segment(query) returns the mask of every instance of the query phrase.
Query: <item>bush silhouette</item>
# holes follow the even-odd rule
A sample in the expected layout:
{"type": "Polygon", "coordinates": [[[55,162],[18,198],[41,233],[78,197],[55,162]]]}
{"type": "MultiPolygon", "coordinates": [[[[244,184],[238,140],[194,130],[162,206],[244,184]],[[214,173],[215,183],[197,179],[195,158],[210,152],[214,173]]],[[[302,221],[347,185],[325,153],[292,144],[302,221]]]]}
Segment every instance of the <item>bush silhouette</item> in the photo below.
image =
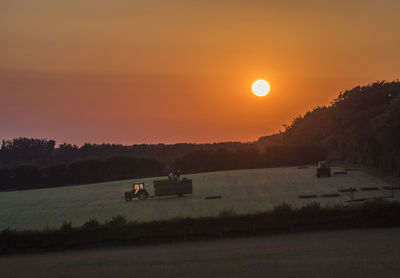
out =
{"type": "Polygon", "coordinates": [[[110,227],[121,227],[127,224],[127,220],[125,216],[119,215],[112,217],[112,219],[110,221],[106,222],[106,225],[110,227]]]}
{"type": "Polygon", "coordinates": [[[100,223],[97,219],[93,218],[90,219],[86,222],[85,222],[83,226],[86,228],[91,229],[97,228],[100,227],[100,223]]]}

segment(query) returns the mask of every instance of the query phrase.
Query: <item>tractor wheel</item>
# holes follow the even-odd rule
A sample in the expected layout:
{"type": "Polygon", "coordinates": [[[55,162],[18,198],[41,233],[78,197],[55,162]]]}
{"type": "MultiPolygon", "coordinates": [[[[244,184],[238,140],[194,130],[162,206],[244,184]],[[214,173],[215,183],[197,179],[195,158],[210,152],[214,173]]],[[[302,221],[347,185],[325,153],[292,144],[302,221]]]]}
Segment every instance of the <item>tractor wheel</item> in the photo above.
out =
{"type": "Polygon", "coordinates": [[[139,200],[146,200],[148,197],[148,192],[145,190],[140,190],[137,194],[139,200]]]}

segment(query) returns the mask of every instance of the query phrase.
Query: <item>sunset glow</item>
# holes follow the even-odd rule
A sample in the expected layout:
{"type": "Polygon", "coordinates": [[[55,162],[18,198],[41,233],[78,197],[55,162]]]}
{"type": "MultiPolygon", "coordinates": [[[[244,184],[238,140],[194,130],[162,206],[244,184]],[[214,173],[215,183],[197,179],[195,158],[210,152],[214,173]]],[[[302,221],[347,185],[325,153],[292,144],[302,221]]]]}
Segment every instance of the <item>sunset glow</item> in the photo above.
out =
{"type": "Polygon", "coordinates": [[[66,142],[81,144],[86,142],[135,143],[153,143],[247,141],[282,130],[282,125],[313,107],[329,104],[343,90],[378,80],[393,80],[399,77],[400,51],[400,38],[398,34],[400,2],[346,1],[254,1],[250,3],[237,1],[173,1],[166,3],[158,0],[140,1],[100,1],[4,0],[0,6],[0,85],[0,139],[19,137],[53,138],[59,143],[66,142]],[[251,87],[258,77],[270,82],[272,92],[262,99],[253,95],[264,95],[265,91],[252,94],[251,87]]]}

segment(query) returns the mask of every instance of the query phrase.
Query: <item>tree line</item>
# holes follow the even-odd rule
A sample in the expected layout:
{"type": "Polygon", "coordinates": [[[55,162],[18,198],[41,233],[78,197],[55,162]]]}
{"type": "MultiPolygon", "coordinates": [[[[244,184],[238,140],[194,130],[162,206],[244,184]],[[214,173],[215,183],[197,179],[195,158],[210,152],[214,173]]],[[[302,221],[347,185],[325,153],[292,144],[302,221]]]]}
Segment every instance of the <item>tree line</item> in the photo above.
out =
{"type": "Polygon", "coordinates": [[[371,165],[400,176],[400,81],[387,82],[381,81],[363,87],[359,86],[343,92],[328,106],[317,107],[293,120],[290,124],[284,125],[285,130],[273,135],[261,137],[258,141],[249,143],[227,142],[210,144],[140,145],[127,146],[104,144],[85,144],[80,147],[68,144],[62,144],[56,147],[55,140],[23,138],[18,138],[11,140],[3,140],[0,150],[0,190],[58,186],[123,179],[166,175],[167,170],[178,169],[185,173],[295,165],[310,163],[325,159],[371,165]]]}
{"type": "Polygon", "coordinates": [[[326,157],[326,152],[319,145],[306,144],[302,145],[280,145],[270,146],[264,151],[260,151],[256,148],[252,146],[242,147],[234,151],[228,151],[222,148],[214,151],[203,149],[194,151],[178,159],[172,164],[174,169],[179,169],[185,173],[190,173],[216,171],[242,169],[261,168],[285,166],[291,166],[309,164],[313,164],[319,160],[324,160],[326,157]]]}
{"type": "Polygon", "coordinates": [[[228,150],[234,150],[245,143],[238,142],[227,142],[207,144],[191,144],[187,143],[171,144],[140,144],[132,145],[110,144],[96,144],[86,143],[80,146],[66,143],[62,143],[57,146],[55,140],[47,139],[25,138],[22,137],[9,140],[2,140],[0,148],[0,167],[11,167],[20,165],[33,164],[43,166],[52,165],[62,163],[68,163],[86,159],[104,159],[117,156],[122,157],[129,157],[155,159],[169,166],[175,159],[193,151],[200,149],[207,149],[214,150],[222,147],[228,150]]]}
{"type": "Polygon", "coordinates": [[[33,189],[92,183],[125,179],[132,179],[144,177],[161,176],[164,172],[164,166],[161,162],[152,159],[125,157],[112,157],[105,159],[86,159],[70,163],[58,164],[45,167],[41,167],[37,165],[23,165],[12,167],[0,168],[0,190],[10,190],[33,189]]]}
{"type": "MultiPolygon", "coordinates": [[[[388,82],[380,81],[362,87],[358,86],[341,93],[329,106],[317,107],[301,116],[294,119],[291,124],[287,125],[284,132],[278,135],[283,145],[302,145],[314,142],[327,151],[327,157],[332,160],[347,161],[352,163],[368,165],[388,171],[396,175],[400,175],[400,81],[388,82]]],[[[267,136],[258,141],[268,140],[267,136]]]]}

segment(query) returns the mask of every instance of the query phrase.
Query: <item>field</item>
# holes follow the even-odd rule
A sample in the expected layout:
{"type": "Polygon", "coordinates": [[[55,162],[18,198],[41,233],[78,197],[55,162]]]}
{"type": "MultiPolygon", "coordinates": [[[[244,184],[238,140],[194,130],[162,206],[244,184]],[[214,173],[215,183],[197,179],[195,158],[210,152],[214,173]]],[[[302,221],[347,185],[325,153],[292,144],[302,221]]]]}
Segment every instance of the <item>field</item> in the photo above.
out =
{"type": "MultiPolygon", "coordinates": [[[[291,203],[296,208],[308,203],[317,201],[324,205],[344,204],[349,198],[345,193],[341,193],[339,197],[321,197],[322,194],[338,193],[339,189],[353,187],[359,189],[354,194],[354,198],[364,198],[390,196],[391,191],[381,189],[389,183],[360,171],[350,171],[346,174],[334,175],[330,178],[319,178],[315,176],[316,170],[314,166],[299,170],[295,167],[257,169],[205,173],[182,176],[193,179],[193,194],[182,198],[173,197],[153,198],[143,201],[124,202],[123,192],[128,189],[133,180],[127,180],[77,186],[0,193],[0,230],[8,227],[19,230],[30,229],[38,229],[58,227],[65,221],[71,222],[73,226],[80,226],[91,218],[97,218],[101,223],[119,214],[125,216],[130,220],[139,222],[180,217],[217,216],[221,211],[231,210],[239,214],[253,213],[268,210],[283,202],[291,203]],[[365,191],[359,191],[363,187],[377,187],[381,190],[365,191]],[[221,199],[204,200],[205,196],[221,196],[221,199]],[[300,195],[314,195],[318,198],[299,198],[300,195]]],[[[149,194],[153,195],[152,181],[159,178],[139,179],[148,184],[149,194]]],[[[331,172],[341,172],[343,168],[333,167],[331,172]]],[[[395,199],[399,199],[399,194],[395,194],[395,199]]]]}
{"type": "Polygon", "coordinates": [[[136,276],[143,277],[292,277],[311,277],[318,278],[349,277],[353,278],[378,277],[399,277],[400,269],[400,247],[399,228],[388,228],[384,229],[348,230],[279,235],[264,237],[241,238],[226,240],[134,247],[74,251],[7,257],[0,257],[0,266],[2,277],[26,277],[29,269],[29,277],[132,277],[136,276]]]}

